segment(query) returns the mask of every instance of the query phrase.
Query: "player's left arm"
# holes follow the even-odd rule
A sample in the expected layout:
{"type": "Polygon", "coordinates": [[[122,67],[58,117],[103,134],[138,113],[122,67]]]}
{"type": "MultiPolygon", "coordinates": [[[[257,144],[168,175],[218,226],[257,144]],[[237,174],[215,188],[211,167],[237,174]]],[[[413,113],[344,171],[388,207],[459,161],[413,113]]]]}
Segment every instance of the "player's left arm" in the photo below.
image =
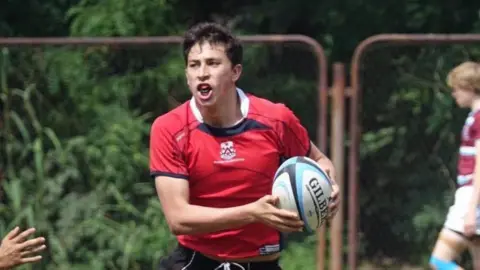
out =
{"type": "Polygon", "coordinates": [[[285,148],[285,153],[286,157],[302,156],[306,156],[316,161],[321,168],[329,175],[332,185],[332,192],[329,207],[329,218],[334,217],[340,204],[339,187],[336,181],[336,174],[334,166],[332,162],[325,154],[320,151],[310,139],[307,131],[300,121],[291,110],[285,107],[283,116],[283,122],[284,126],[282,134],[283,143],[285,148]]]}

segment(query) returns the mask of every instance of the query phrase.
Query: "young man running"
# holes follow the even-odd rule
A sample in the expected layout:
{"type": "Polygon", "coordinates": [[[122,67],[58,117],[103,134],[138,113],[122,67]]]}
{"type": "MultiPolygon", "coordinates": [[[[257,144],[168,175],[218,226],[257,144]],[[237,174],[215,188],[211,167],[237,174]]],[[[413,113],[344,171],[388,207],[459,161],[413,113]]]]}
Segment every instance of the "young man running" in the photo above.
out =
{"type": "Polygon", "coordinates": [[[242,45],[225,27],[212,23],[199,23],[186,32],[183,43],[186,79],[192,95],[191,100],[156,119],[152,125],[150,141],[150,171],[155,180],[156,188],[169,228],[177,237],[179,244],[171,255],[161,260],[159,269],[180,270],[247,269],[253,270],[258,269],[266,270],[281,269],[278,262],[282,247],[281,232],[293,232],[302,230],[303,223],[296,214],[274,207],[278,199],[270,195],[275,172],[283,159],[295,156],[307,156],[317,161],[320,166],[329,173],[334,184],[330,210],[330,218],[336,213],[339,204],[338,187],[335,183],[335,171],[331,162],[310,140],[306,130],[291,110],[282,104],[277,104],[255,96],[247,94],[235,85],[242,72],[242,45]]]}

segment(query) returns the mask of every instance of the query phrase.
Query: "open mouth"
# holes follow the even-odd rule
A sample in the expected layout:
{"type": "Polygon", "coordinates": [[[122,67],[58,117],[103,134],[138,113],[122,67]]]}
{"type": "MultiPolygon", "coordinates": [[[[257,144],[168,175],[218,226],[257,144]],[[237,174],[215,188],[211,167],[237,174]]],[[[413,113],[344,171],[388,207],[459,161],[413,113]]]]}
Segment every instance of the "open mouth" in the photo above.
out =
{"type": "Polygon", "coordinates": [[[201,93],[200,94],[205,97],[209,96],[210,92],[211,94],[212,88],[209,84],[203,83],[204,84],[200,84],[197,86],[197,90],[201,93]]]}

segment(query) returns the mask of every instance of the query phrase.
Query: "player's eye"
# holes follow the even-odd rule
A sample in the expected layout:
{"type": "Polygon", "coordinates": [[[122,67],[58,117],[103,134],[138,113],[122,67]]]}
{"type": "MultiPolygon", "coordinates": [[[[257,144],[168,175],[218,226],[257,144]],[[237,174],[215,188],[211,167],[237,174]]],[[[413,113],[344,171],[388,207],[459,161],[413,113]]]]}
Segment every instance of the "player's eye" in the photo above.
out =
{"type": "Polygon", "coordinates": [[[220,65],[220,61],[212,60],[214,61],[209,61],[207,64],[210,66],[216,66],[220,65]]]}

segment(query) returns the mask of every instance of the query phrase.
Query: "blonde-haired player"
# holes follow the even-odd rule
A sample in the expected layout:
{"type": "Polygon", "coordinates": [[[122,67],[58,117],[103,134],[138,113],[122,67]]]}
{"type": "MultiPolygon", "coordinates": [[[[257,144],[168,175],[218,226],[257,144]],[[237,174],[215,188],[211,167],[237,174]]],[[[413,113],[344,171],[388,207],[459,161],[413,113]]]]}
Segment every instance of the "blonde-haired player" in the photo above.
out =
{"type": "Polygon", "coordinates": [[[480,200],[480,64],[468,60],[454,68],[448,75],[447,82],[452,91],[452,95],[459,107],[470,109],[461,133],[461,142],[457,170],[457,188],[453,205],[449,209],[443,228],[440,232],[429,262],[432,269],[443,270],[452,270],[463,269],[454,262],[459,256],[469,247],[474,263],[474,269],[480,269],[480,219],[478,207],[480,200]]]}

